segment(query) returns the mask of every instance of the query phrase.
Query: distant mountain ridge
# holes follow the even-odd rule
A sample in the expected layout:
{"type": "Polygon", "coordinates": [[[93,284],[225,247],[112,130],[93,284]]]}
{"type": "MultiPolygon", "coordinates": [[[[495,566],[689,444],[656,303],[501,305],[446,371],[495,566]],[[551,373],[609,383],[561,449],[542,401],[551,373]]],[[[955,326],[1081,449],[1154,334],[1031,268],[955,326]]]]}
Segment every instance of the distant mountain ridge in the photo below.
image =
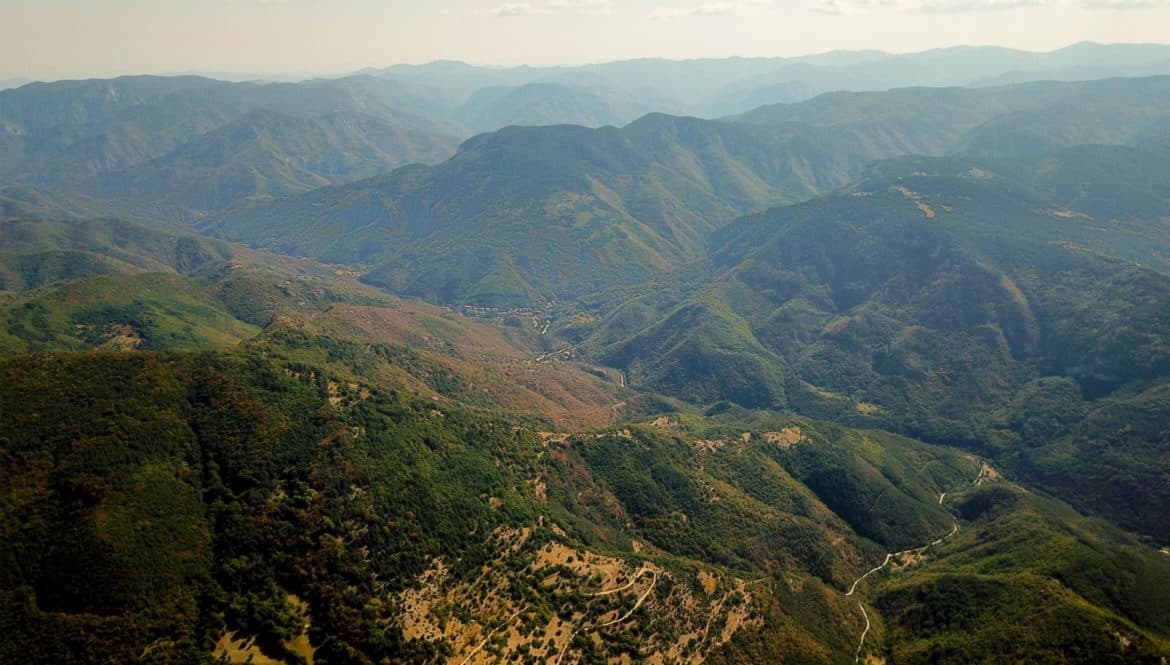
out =
{"type": "MultiPolygon", "coordinates": [[[[373,116],[405,133],[427,133],[429,143],[455,145],[451,135],[460,131],[432,114],[425,91],[410,90],[391,81],[360,77],[336,81],[319,80],[300,83],[228,83],[192,76],[184,77],[125,77],[121,79],[32,84],[0,94],[0,181],[66,189],[78,188],[96,177],[143,164],[163,156],[194,139],[257,111],[268,110],[289,116],[306,118],[346,111],[373,116]]],[[[406,152],[394,157],[397,164],[434,154],[406,152]]]]}
{"type": "Polygon", "coordinates": [[[126,169],[100,175],[80,188],[101,199],[138,200],[161,209],[176,208],[197,216],[255,198],[276,198],[320,187],[371,177],[409,163],[442,161],[454,151],[456,142],[451,138],[404,127],[370,115],[349,111],[338,111],[311,117],[288,116],[260,109],[208,133],[196,137],[162,157],[126,169]]]}
{"type": "MultiPolygon", "coordinates": [[[[784,156],[770,153],[761,137],[774,134],[771,130],[664,116],[651,116],[622,130],[574,127],[510,128],[468,140],[453,159],[437,167],[409,167],[384,177],[340,187],[323,189],[264,205],[238,208],[199,225],[205,232],[282,251],[377,266],[367,279],[395,290],[440,301],[501,305],[540,302],[649,278],[694,254],[712,227],[760,204],[787,199],[780,181],[769,184],[756,173],[782,171],[784,156]]],[[[803,182],[788,183],[803,194],[803,182]]]]}
{"type": "Polygon", "coordinates": [[[501,305],[543,302],[644,281],[700,255],[707,233],[735,217],[780,202],[800,200],[844,184],[863,163],[888,154],[886,147],[864,145],[850,130],[826,131],[805,127],[766,127],[651,114],[621,129],[565,126],[504,129],[465,141],[456,157],[436,167],[407,167],[388,176],[253,206],[242,206],[198,224],[204,232],[278,251],[375,266],[366,278],[390,289],[442,302],[501,305]]]}
{"type": "MultiPolygon", "coordinates": [[[[195,219],[246,200],[298,193],[311,187],[347,183],[413,163],[435,164],[452,155],[458,141],[513,125],[540,126],[575,124],[591,127],[624,126],[650,113],[711,118],[737,115],[755,123],[768,105],[806,101],[829,91],[880,91],[911,86],[969,86],[1026,71],[1039,78],[1094,78],[1134,74],[1170,74],[1170,46],[1082,44],[1045,54],[991,48],[961,47],[901,55],[872,52],[839,52],[795,58],[738,58],[677,61],[646,59],[573,67],[489,68],[451,62],[370,70],[351,76],[295,82],[259,81],[226,82],[198,76],[128,76],[114,79],[33,83],[0,92],[0,182],[126,199],[169,219],[195,219]],[[244,133],[225,130],[236,123],[256,123],[265,112],[302,120],[299,130],[264,119],[262,146],[244,133]],[[359,128],[344,129],[328,118],[340,113],[364,117],[359,128]],[[292,136],[299,132],[316,133],[317,145],[307,146],[292,136]],[[320,153],[311,165],[301,154],[307,147],[320,153]]],[[[880,144],[852,150],[873,159],[892,156],[888,148],[910,134],[896,129],[888,137],[873,133],[857,140],[880,144]]],[[[900,152],[939,153],[942,143],[907,143],[900,152]]],[[[959,104],[951,112],[970,113],[959,104]]]]}
{"type": "Polygon", "coordinates": [[[825,194],[854,181],[873,161],[912,154],[978,153],[990,133],[1029,132],[1033,119],[1050,118],[1044,141],[1014,141],[1020,155],[1031,155],[1082,142],[1085,127],[1096,127],[1098,143],[1141,143],[1170,124],[1170,77],[1077,83],[1042,83],[992,89],[903,89],[880,93],[832,93],[799,104],[764,107],[731,122],[650,114],[620,129],[565,126],[509,128],[467,140],[453,159],[433,167],[409,167],[383,177],[236,208],[199,223],[203,232],[270,250],[362,265],[370,283],[440,303],[500,306],[527,306],[643,283],[702,257],[708,234],[741,215],[825,194]]]}
{"type": "Polygon", "coordinates": [[[998,47],[960,46],[907,54],[894,54],[877,51],[841,51],[787,58],[743,58],[672,60],[650,58],[576,66],[542,67],[479,67],[456,61],[439,61],[423,65],[397,65],[382,69],[366,68],[362,73],[408,81],[424,81],[467,100],[478,89],[495,86],[518,88],[535,83],[561,84],[584,90],[606,88],[622,91],[626,99],[658,98],[657,112],[708,117],[738,114],[765,104],[798,102],[828,91],[876,91],[912,86],[937,87],[984,85],[1001,76],[1006,84],[1049,79],[1086,80],[1122,76],[1170,74],[1170,44],[1099,44],[1083,42],[1043,54],[998,47]]]}

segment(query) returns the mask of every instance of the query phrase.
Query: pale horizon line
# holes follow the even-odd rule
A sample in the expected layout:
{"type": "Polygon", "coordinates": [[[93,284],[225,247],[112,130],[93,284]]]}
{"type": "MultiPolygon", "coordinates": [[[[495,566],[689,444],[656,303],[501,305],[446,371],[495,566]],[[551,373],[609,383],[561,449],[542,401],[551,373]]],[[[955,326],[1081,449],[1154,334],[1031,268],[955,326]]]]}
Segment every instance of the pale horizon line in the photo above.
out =
{"type": "Polygon", "coordinates": [[[277,71],[225,71],[212,68],[181,71],[130,71],[109,75],[50,78],[40,78],[20,75],[1,77],[0,83],[17,83],[16,87],[36,83],[75,82],[137,77],[164,77],[196,76],[227,82],[260,82],[265,81],[293,83],[325,79],[336,79],[383,71],[398,67],[411,67],[420,68],[438,64],[457,64],[475,68],[504,71],[522,69],[576,69],[637,62],[664,62],[679,63],[713,61],[758,60],[793,61],[832,55],[870,53],[882,56],[909,56],[963,49],[996,49],[1036,55],[1051,54],[1079,46],[1116,47],[1170,47],[1170,42],[1103,42],[1092,40],[1079,40],[1057,48],[1036,50],[990,43],[978,44],[963,43],[924,49],[903,51],[866,48],[853,49],[843,48],[792,55],[749,55],[684,57],[650,56],[604,60],[542,64],[521,63],[513,64],[489,63],[453,58],[439,57],[427,60],[397,62],[385,65],[369,65],[337,71],[301,72],[277,71]]]}

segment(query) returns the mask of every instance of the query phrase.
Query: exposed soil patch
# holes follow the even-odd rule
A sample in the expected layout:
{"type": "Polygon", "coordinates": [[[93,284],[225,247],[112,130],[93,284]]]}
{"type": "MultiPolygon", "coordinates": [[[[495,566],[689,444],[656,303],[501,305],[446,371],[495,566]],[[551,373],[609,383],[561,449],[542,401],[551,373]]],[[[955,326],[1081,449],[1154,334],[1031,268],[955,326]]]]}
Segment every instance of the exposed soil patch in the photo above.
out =
{"type": "Polygon", "coordinates": [[[766,442],[775,444],[784,449],[789,449],[796,445],[803,443],[807,443],[808,439],[804,436],[800,427],[796,426],[791,426],[776,432],[768,432],[763,435],[766,442]]]}
{"type": "Polygon", "coordinates": [[[988,464],[984,463],[981,468],[979,475],[973,484],[979,486],[988,482],[992,482],[1000,478],[1000,474],[988,464]]]}
{"type": "Polygon", "coordinates": [[[701,450],[709,453],[713,453],[729,445],[731,442],[724,439],[701,439],[693,441],[694,445],[701,450]]]}
{"type": "Polygon", "coordinates": [[[718,587],[718,578],[710,573],[704,571],[699,573],[698,578],[703,591],[709,596],[714,594],[718,587]]]}
{"type": "Polygon", "coordinates": [[[106,330],[106,340],[101,344],[100,348],[104,349],[121,350],[132,350],[137,348],[142,344],[143,340],[136,329],[132,326],[128,324],[110,324],[106,330]]]}
{"type": "Polygon", "coordinates": [[[646,424],[652,427],[659,429],[672,429],[678,426],[677,420],[665,416],[661,416],[646,424]]]}
{"type": "MultiPolygon", "coordinates": [[[[217,659],[225,659],[230,663],[250,663],[254,665],[286,665],[285,660],[275,659],[263,653],[255,643],[255,638],[230,631],[220,637],[211,655],[217,659]]],[[[294,609],[302,630],[292,639],[283,644],[284,648],[303,659],[309,665],[314,665],[316,649],[309,643],[308,634],[311,624],[307,603],[291,593],[286,599],[294,609]]]]}

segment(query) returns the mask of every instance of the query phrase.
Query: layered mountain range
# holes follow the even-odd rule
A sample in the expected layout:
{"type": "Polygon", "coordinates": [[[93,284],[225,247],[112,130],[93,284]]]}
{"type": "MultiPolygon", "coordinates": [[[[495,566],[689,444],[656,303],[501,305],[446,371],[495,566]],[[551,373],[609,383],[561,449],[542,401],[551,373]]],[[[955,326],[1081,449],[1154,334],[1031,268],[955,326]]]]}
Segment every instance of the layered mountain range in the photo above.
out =
{"type": "Polygon", "coordinates": [[[1098,78],[1098,74],[1157,74],[1165,48],[1080,46],[1045,55],[966,48],[908,56],[845,52],[798,60],[640,61],[574,69],[486,69],[445,62],[301,83],[231,83],[186,76],[36,84],[0,92],[0,662],[559,663],[1164,662],[1170,652],[1170,245],[1170,77],[1098,78]]]}

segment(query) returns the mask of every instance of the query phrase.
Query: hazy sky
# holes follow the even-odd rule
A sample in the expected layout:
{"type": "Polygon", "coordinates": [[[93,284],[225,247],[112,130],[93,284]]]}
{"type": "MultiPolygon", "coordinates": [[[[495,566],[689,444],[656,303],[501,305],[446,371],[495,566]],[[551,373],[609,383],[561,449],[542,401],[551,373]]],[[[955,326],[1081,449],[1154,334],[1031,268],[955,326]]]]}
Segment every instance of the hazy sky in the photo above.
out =
{"type": "Polygon", "coordinates": [[[47,79],[139,73],[210,72],[314,74],[339,73],[363,67],[456,58],[479,64],[574,64],[640,57],[788,56],[839,49],[879,49],[901,53],[957,44],[996,44],[1031,50],[1048,50],[1083,40],[1106,42],[1166,42],[1170,37],[1170,0],[342,0],[0,0],[0,78],[21,77],[47,79]]]}

